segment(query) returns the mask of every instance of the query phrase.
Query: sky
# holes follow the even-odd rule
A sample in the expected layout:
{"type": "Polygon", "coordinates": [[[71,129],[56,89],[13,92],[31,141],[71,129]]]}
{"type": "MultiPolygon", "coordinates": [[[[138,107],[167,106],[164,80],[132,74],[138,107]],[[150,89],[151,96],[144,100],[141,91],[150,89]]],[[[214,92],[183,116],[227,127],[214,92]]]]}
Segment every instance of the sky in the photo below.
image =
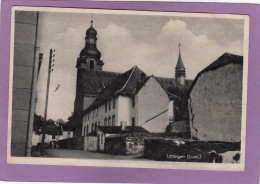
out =
{"type": "MultiPolygon", "coordinates": [[[[98,34],[97,47],[100,51],[102,55],[101,59],[105,63],[102,71],[124,72],[136,65],[144,71],[147,75],[151,75],[174,78],[175,72],[175,68],[178,58],[178,44],[182,43],[181,50],[182,57],[186,70],[186,75],[187,79],[194,79],[198,73],[226,52],[239,55],[243,55],[243,49],[244,21],[240,19],[208,18],[153,15],[127,15],[123,12],[119,15],[105,14],[97,13],[93,14],[93,27],[97,30],[98,34]]],[[[74,106],[76,83],[76,62],[80,52],[84,48],[85,42],[85,32],[90,27],[91,13],[69,13],[41,12],[41,26],[39,31],[40,39],[40,49],[44,56],[37,86],[37,97],[36,112],[39,116],[44,114],[44,108],[47,80],[47,70],[50,48],[55,49],[55,55],[54,70],[51,75],[50,91],[48,109],[48,118],[56,120],[61,118],[66,121],[68,117],[72,115],[74,106]],[[58,90],[54,92],[58,85],[58,90]]]]}

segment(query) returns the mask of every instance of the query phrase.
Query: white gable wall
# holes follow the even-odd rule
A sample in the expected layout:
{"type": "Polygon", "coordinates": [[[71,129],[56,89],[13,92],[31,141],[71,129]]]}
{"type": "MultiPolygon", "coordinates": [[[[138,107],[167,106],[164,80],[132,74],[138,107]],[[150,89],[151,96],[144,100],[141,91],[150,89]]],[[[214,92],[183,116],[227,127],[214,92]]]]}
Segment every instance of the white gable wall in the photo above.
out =
{"type": "Polygon", "coordinates": [[[119,124],[117,125],[120,125],[120,122],[127,122],[127,126],[131,126],[131,118],[136,116],[131,112],[135,111],[135,107],[133,110],[132,105],[132,99],[130,97],[124,96],[118,96],[118,122],[119,124]]]}
{"type": "Polygon", "coordinates": [[[151,77],[140,90],[137,95],[136,97],[137,119],[137,126],[140,126],[151,132],[165,132],[167,126],[169,121],[168,115],[169,101],[168,96],[165,91],[157,81],[154,77],[151,77]],[[152,118],[154,118],[153,119],[147,122],[146,121],[150,119],[152,118]],[[159,115],[156,117],[154,116],[159,115]]]}

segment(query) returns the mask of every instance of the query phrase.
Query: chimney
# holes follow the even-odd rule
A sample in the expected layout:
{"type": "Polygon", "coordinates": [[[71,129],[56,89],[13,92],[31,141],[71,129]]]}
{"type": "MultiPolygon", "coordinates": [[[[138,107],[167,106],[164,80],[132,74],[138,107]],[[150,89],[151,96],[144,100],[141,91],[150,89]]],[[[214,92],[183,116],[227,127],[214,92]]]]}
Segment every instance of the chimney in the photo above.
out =
{"type": "Polygon", "coordinates": [[[126,131],[127,127],[127,122],[121,122],[121,129],[122,131],[126,131]]]}

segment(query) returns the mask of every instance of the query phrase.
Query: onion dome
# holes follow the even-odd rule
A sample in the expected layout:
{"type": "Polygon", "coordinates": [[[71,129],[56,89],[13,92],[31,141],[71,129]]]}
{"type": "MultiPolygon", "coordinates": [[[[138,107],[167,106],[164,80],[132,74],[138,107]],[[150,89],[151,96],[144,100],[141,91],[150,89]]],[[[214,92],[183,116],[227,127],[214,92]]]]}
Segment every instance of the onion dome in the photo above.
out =
{"type": "Polygon", "coordinates": [[[93,45],[87,45],[85,48],[84,47],[80,53],[80,57],[93,57],[97,59],[100,59],[101,57],[101,52],[93,45]]]}
{"type": "Polygon", "coordinates": [[[91,26],[88,30],[87,28],[86,34],[86,38],[87,37],[95,38],[97,36],[97,32],[93,27],[93,22],[91,19],[91,26]]]}

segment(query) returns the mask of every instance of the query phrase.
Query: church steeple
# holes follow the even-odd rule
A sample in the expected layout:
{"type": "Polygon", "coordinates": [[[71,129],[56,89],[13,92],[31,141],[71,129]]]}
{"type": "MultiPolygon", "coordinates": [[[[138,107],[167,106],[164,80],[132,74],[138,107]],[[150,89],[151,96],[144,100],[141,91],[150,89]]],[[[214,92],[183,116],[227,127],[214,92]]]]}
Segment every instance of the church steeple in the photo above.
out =
{"type": "Polygon", "coordinates": [[[185,83],[186,72],[185,69],[182,58],[181,53],[181,48],[180,50],[181,45],[180,42],[178,46],[179,48],[179,55],[177,64],[175,68],[175,76],[176,80],[179,84],[184,85],[185,83]]]}
{"type": "Polygon", "coordinates": [[[100,60],[101,56],[101,52],[97,49],[97,31],[94,29],[93,24],[93,17],[91,20],[91,26],[87,29],[85,39],[85,46],[80,53],[80,58],[79,56],[78,62],[82,63],[86,63],[86,67],[85,68],[93,70],[102,70],[102,67],[104,64],[102,60],[100,60]]]}

